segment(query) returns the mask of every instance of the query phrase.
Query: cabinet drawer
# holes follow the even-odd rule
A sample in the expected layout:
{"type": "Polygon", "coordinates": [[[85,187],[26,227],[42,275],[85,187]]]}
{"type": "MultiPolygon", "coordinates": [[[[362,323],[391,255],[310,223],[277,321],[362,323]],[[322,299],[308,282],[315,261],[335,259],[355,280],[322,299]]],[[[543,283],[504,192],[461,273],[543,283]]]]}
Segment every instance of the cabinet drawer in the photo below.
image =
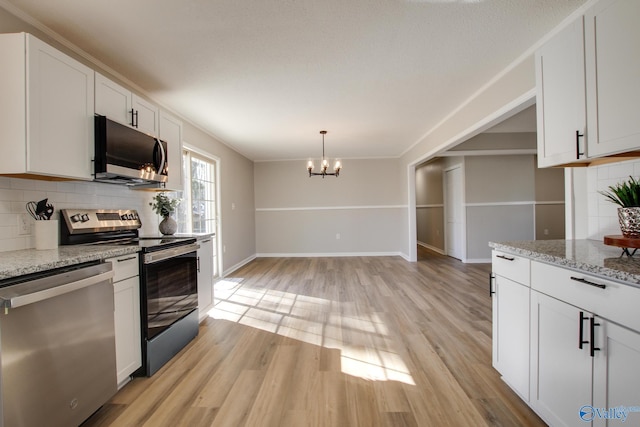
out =
{"type": "Polygon", "coordinates": [[[530,286],[530,260],[527,258],[495,250],[492,253],[492,269],[493,273],[527,286],[530,286]]]}
{"type": "Polygon", "coordinates": [[[114,275],[113,281],[114,283],[125,279],[139,275],[138,254],[128,254],[117,257],[106,259],[107,262],[112,262],[113,265],[114,275]]]}
{"type": "Polygon", "coordinates": [[[534,261],[531,266],[531,287],[535,290],[622,325],[640,332],[640,318],[637,314],[637,308],[640,304],[640,288],[618,283],[580,272],[534,261]]]}

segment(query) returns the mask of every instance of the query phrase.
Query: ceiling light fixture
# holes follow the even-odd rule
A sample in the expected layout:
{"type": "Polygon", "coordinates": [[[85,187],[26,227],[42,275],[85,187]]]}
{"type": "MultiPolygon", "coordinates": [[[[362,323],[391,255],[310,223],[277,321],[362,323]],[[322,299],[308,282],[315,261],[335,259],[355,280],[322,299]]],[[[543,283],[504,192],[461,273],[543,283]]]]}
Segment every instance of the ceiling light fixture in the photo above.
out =
{"type": "Polygon", "coordinates": [[[338,177],[340,171],[342,167],[341,162],[337,159],[334,165],[334,173],[328,173],[327,170],[329,165],[329,161],[325,158],[324,139],[324,135],[328,132],[325,130],[321,130],[320,133],[322,136],[322,155],[320,167],[320,172],[313,172],[314,164],[312,160],[309,160],[307,164],[307,169],[309,173],[309,177],[316,176],[322,176],[323,179],[326,176],[334,176],[338,177]]]}

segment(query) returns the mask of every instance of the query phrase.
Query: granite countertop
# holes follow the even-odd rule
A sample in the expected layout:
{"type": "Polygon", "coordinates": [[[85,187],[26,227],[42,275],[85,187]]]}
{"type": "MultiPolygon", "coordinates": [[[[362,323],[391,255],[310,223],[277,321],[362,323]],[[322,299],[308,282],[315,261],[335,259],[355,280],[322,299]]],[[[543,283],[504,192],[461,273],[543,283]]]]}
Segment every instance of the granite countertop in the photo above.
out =
{"type": "Polygon", "coordinates": [[[621,248],[605,245],[602,241],[590,240],[540,240],[533,241],[490,242],[489,246],[495,249],[510,253],[527,257],[533,260],[540,261],[596,275],[601,277],[639,286],[640,282],[640,252],[634,257],[623,256],[621,248]]]}
{"type": "Polygon", "coordinates": [[[60,246],[56,249],[44,250],[29,249],[23,250],[4,252],[0,252],[0,280],[43,271],[96,260],[109,258],[139,252],[138,246],[101,245],[70,245],[68,246],[60,246]]]}

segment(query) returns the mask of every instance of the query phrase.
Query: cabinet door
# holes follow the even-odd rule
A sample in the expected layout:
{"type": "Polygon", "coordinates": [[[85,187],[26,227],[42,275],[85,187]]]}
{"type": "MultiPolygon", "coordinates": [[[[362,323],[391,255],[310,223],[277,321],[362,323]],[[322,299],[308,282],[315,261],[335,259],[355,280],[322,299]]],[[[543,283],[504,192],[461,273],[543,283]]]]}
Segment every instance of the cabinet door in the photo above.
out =
{"type": "Polygon", "coordinates": [[[114,283],[115,322],[116,356],[117,380],[119,385],[123,384],[133,372],[141,366],[142,358],[141,353],[140,298],[139,277],[136,276],[114,283]]]}
{"type": "Polygon", "coordinates": [[[166,189],[174,191],[183,191],[182,150],[182,122],[163,111],[160,111],[159,134],[161,139],[167,142],[168,146],[168,163],[169,167],[168,172],[168,181],[165,186],[166,189]]]}
{"type": "MultiPolygon", "coordinates": [[[[535,291],[531,291],[531,405],[548,424],[555,426],[584,426],[578,414],[580,407],[592,404],[592,359],[589,352],[589,343],[584,343],[583,349],[579,349],[580,309],[535,291]]],[[[587,341],[589,337],[589,319],[583,321],[583,340],[587,341]]],[[[590,313],[582,313],[586,317],[591,317],[590,313]]]]}
{"type": "Polygon", "coordinates": [[[584,136],[586,126],[584,43],[584,30],[583,19],[580,18],[574,22],[543,45],[536,54],[537,110],[538,165],[542,167],[571,163],[586,158],[585,151],[585,136],[579,137],[576,132],[584,136]]]}
{"type": "Polygon", "coordinates": [[[132,107],[136,115],[134,122],[134,127],[138,130],[152,136],[158,136],[158,132],[159,110],[157,106],[133,94],[132,97],[132,107]]]}
{"type": "Polygon", "coordinates": [[[26,172],[76,179],[91,180],[94,139],[93,125],[94,109],[94,71],[32,36],[27,35],[27,158],[26,172]]]}
{"type": "Polygon", "coordinates": [[[211,238],[207,238],[198,242],[200,246],[197,252],[198,260],[198,273],[197,277],[198,283],[198,295],[199,317],[201,319],[205,317],[208,311],[212,308],[214,303],[213,284],[213,241],[211,238]]]}
{"type": "Polygon", "coordinates": [[[529,368],[530,322],[529,312],[530,308],[530,288],[498,275],[494,277],[493,312],[493,367],[503,375],[503,380],[513,388],[525,401],[529,402],[529,388],[530,372],[529,368]]]}
{"type": "Polygon", "coordinates": [[[640,103],[640,85],[637,80],[640,75],[640,51],[637,46],[640,39],[640,2],[636,0],[601,0],[585,13],[586,25],[586,59],[588,114],[588,140],[589,156],[597,156],[640,149],[640,103]]]}
{"type": "MultiPolygon", "coordinates": [[[[601,350],[596,353],[594,360],[594,399],[593,408],[617,408],[621,406],[630,407],[638,407],[640,400],[640,341],[640,334],[636,332],[613,323],[598,319],[600,324],[597,345],[601,350]]],[[[601,417],[595,416],[595,412],[585,407],[585,420],[593,419],[595,426],[620,425],[621,419],[612,419],[608,421],[601,417]]],[[[640,412],[629,412],[625,424],[630,425],[640,425],[640,412]]]]}
{"type": "Polygon", "coordinates": [[[95,108],[96,114],[102,115],[107,117],[111,120],[130,126],[132,125],[132,93],[127,89],[110,80],[96,72],[95,91],[95,108]]]}

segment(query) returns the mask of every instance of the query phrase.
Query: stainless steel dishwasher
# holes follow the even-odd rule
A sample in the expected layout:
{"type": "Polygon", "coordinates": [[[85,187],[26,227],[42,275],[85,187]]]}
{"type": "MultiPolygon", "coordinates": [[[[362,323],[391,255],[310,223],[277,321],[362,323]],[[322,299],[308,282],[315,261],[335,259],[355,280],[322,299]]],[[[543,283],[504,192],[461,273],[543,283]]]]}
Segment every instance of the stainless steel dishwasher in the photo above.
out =
{"type": "Polygon", "coordinates": [[[0,394],[2,422],[3,427],[40,426],[78,426],[117,392],[116,384],[113,274],[111,263],[91,263],[67,269],[58,269],[43,275],[33,275],[2,282],[0,290],[0,333],[1,383],[0,394]]]}

